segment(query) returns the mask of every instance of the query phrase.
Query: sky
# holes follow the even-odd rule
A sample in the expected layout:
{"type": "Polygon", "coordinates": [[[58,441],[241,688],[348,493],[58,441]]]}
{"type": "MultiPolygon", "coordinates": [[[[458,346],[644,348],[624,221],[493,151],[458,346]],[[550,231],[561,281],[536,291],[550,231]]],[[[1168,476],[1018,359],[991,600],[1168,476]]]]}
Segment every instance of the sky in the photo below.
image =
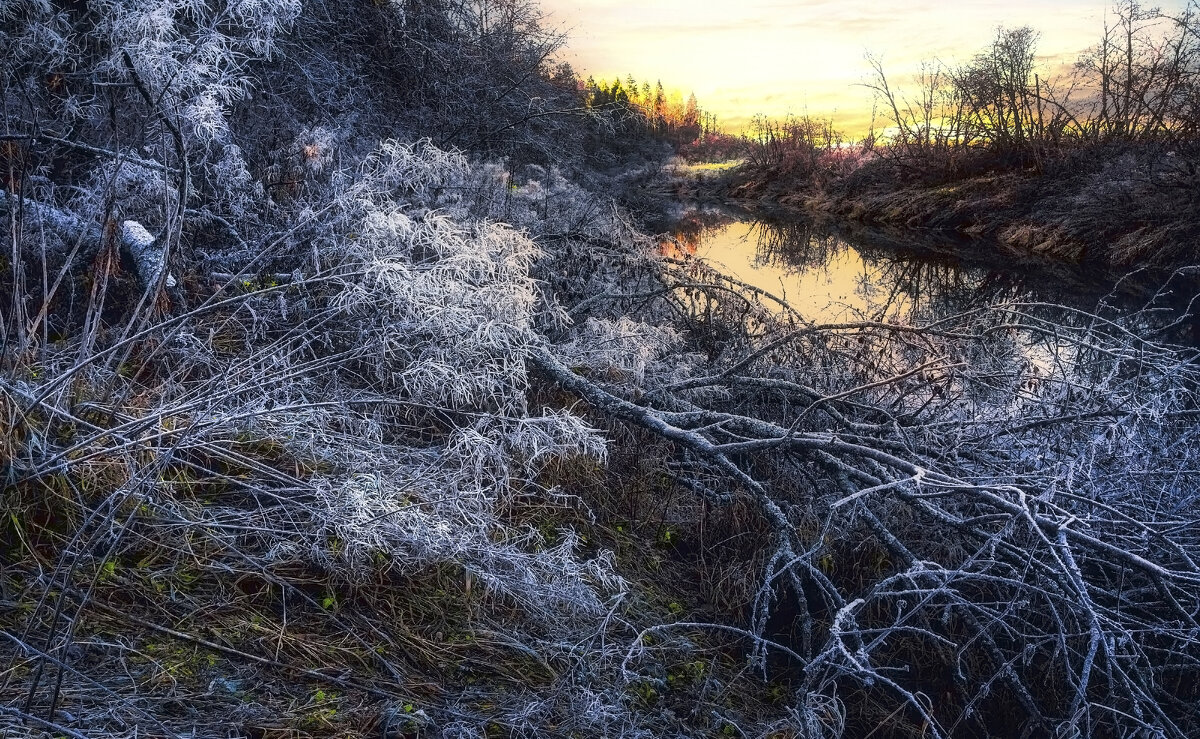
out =
{"type": "MultiPolygon", "coordinates": [[[[757,113],[778,117],[791,113],[833,117],[838,128],[854,136],[865,132],[870,122],[872,93],[861,85],[869,77],[865,53],[881,56],[892,86],[905,87],[923,59],[965,62],[992,39],[998,26],[1031,26],[1041,34],[1038,50],[1046,67],[1063,68],[1101,37],[1106,6],[1105,0],[957,0],[953,2],[845,0],[540,0],[548,22],[568,33],[567,48],[559,55],[582,75],[610,79],[631,74],[639,81],[661,79],[666,87],[697,94],[701,107],[717,115],[727,130],[737,132],[757,113]]],[[[1158,2],[1165,11],[1183,3],[1158,2]]]]}

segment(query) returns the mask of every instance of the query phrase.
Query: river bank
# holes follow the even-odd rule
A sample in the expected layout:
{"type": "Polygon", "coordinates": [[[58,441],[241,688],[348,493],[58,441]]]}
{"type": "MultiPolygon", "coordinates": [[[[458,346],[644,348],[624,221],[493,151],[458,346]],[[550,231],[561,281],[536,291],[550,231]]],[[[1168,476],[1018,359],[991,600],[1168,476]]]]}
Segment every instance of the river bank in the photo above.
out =
{"type": "Polygon", "coordinates": [[[1200,259],[1200,186],[1193,158],[1170,150],[1129,149],[1079,152],[1051,161],[1010,169],[997,168],[953,175],[919,176],[881,155],[846,173],[806,171],[802,174],[780,168],[754,169],[744,165],[729,171],[723,179],[699,182],[717,196],[747,203],[776,205],[872,225],[936,230],[980,237],[1000,246],[1012,258],[1047,258],[1057,262],[1124,271],[1132,267],[1174,268],[1200,259]]]}
{"type": "MultiPolygon", "coordinates": [[[[1031,300],[1065,304],[1090,312],[1104,305],[1133,311],[1152,300],[1174,317],[1187,312],[1186,297],[1197,292],[1190,274],[1158,269],[1123,271],[1054,259],[1043,254],[1023,253],[992,238],[943,229],[919,228],[858,220],[811,208],[709,201],[675,201],[681,210],[661,233],[664,253],[701,259],[722,272],[765,289],[793,296],[793,307],[804,305],[813,320],[832,320],[837,318],[815,303],[827,297],[828,288],[838,282],[845,294],[835,302],[868,315],[878,311],[869,304],[883,295],[910,294],[923,300],[943,291],[937,285],[971,293],[973,301],[1031,300]]],[[[1189,344],[1195,343],[1191,335],[1177,339],[1189,344]]]]}

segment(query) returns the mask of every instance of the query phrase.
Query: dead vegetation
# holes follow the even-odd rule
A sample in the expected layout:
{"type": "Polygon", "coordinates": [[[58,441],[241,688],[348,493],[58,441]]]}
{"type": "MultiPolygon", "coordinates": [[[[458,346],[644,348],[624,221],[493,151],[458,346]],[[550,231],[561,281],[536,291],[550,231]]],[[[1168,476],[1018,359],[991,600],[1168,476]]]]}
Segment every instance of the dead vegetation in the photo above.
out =
{"type": "Polygon", "coordinates": [[[881,60],[871,57],[871,81],[881,118],[876,129],[853,146],[827,122],[800,119],[775,125],[765,122],[752,132],[747,145],[754,153],[729,191],[736,197],[770,200],[879,224],[950,230],[989,237],[1021,253],[1117,269],[1139,266],[1175,267],[1196,261],[1200,150],[1197,143],[1197,86],[1200,79],[1200,10],[1191,2],[1175,15],[1124,1],[1112,10],[1099,43],[1082,56],[1069,74],[1055,74],[1037,65],[1037,33],[1027,27],[999,29],[992,44],[963,65],[927,62],[908,86],[888,78],[881,60]]]}
{"type": "Polygon", "coordinates": [[[1196,734],[1196,624],[1200,584],[1195,519],[1196,352],[1170,343],[1176,325],[1161,310],[1080,312],[1006,300],[888,323],[878,316],[817,325],[782,300],[687,259],[667,258],[616,209],[553,162],[587,135],[548,116],[524,119],[531,98],[556,90],[542,65],[547,41],[525,5],[244,3],[0,3],[9,123],[23,149],[4,153],[5,280],[0,286],[0,728],[11,733],[53,736],[713,737],[970,736],[1000,727],[1066,735],[1196,734]],[[497,152],[547,161],[477,161],[418,137],[394,138],[395,121],[497,152]],[[444,128],[481,91],[511,90],[463,118],[464,129],[444,128]]]}

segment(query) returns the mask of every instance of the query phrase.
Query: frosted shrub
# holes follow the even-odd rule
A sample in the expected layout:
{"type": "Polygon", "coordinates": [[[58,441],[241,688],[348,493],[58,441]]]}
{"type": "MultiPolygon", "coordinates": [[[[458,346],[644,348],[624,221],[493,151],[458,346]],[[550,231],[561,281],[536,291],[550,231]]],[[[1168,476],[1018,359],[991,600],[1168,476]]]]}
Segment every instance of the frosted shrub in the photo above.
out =
{"type": "MultiPolygon", "coordinates": [[[[583,456],[603,461],[606,446],[598,433],[573,414],[549,410],[532,414],[526,409],[527,357],[546,341],[532,327],[540,297],[529,271],[540,252],[529,238],[508,226],[429,209],[440,200],[442,188],[467,174],[465,159],[422,142],[407,145],[389,140],[359,168],[359,180],[341,185],[341,218],[313,228],[338,242],[339,288],[329,295],[316,286],[290,309],[303,316],[307,301],[328,302],[331,311],[315,310],[336,337],[334,360],[315,375],[306,372],[297,354],[257,352],[224,372],[225,397],[242,399],[239,408],[289,407],[287,414],[256,410],[252,421],[237,426],[281,440],[299,455],[328,461],[338,470],[312,480],[314,501],[303,510],[304,526],[289,525],[290,535],[270,545],[273,560],[298,558],[361,575],[383,554],[408,574],[439,563],[463,566],[486,590],[510,598],[533,616],[567,629],[567,614],[600,613],[602,594],[624,588],[603,555],[587,560],[577,559],[578,538],[565,529],[551,547],[537,531],[515,529],[502,521],[496,509],[555,459],[583,456]],[[420,439],[420,419],[430,414],[440,420],[432,441],[420,439]],[[245,391],[248,377],[257,377],[252,394],[245,391]]],[[[328,353],[315,332],[303,332],[316,353],[328,353]]],[[[270,303],[253,301],[254,311],[270,309],[270,303]]]]}
{"type": "Polygon", "coordinates": [[[559,457],[579,455],[602,461],[606,458],[606,448],[597,431],[585,423],[580,417],[567,412],[544,409],[543,415],[519,419],[504,437],[503,442],[510,456],[520,460],[529,475],[535,472],[546,462],[559,457]]]}
{"type": "Polygon", "coordinates": [[[590,237],[607,239],[612,237],[612,225],[606,217],[608,209],[600,207],[594,195],[567,179],[557,167],[544,168],[537,166],[526,167],[520,177],[514,178],[502,162],[486,162],[473,167],[462,188],[470,195],[470,200],[464,204],[472,215],[507,222],[527,230],[536,235],[590,237]]]}
{"type": "MultiPolygon", "coordinates": [[[[513,471],[529,470],[533,460],[543,460],[552,455],[603,454],[603,448],[592,431],[569,416],[551,415],[539,418],[495,422],[480,429],[461,429],[452,434],[444,450],[406,450],[370,442],[357,434],[337,437],[313,428],[328,455],[353,458],[361,471],[314,481],[315,501],[307,513],[310,523],[273,544],[271,558],[299,558],[343,571],[350,578],[365,574],[378,563],[377,555],[386,555],[402,573],[415,574],[432,565],[449,564],[465,567],[486,589],[511,598],[537,620],[553,621],[562,629],[568,624],[557,620],[570,614],[599,613],[601,605],[599,594],[624,588],[605,556],[583,562],[577,558],[578,538],[564,530],[554,546],[547,546],[538,532],[511,530],[497,518],[494,508],[513,471]],[[524,459],[512,459],[518,451],[524,459]]],[[[338,426],[340,419],[325,416],[319,420],[338,426]]]]}
{"type": "Polygon", "coordinates": [[[13,66],[35,61],[50,66],[59,66],[79,51],[77,40],[72,35],[69,20],[66,13],[56,11],[50,2],[28,2],[24,0],[6,0],[0,4],[0,50],[13,66]]]}
{"type": "MultiPolygon", "coordinates": [[[[94,73],[133,80],[140,98],[151,97],[158,110],[150,113],[152,123],[166,111],[181,111],[179,132],[183,140],[166,145],[177,149],[181,142],[188,151],[174,151],[170,159],[175,168],[184,170],[180,157],[191,159],[192,187],[205,190],[214,198],[205,205],[238,217],[246,213],[254,193],[242,151],[235,141],[229,122],[233,106],[251,94],[251,80],[244,72],[248,60],[268,58],[274,51],[278,40],[301,12],[301,0],[269,2],[242,0],[208,3],[195,0],[158,0],[151,2],[105,0],[91,10],[99,20],[90,32],[108,52],[94,73]]],[[[164,123],[163,141],[172,141],[174,132],[164,123]]]]}
{"type": "MultiPolygon", "coordinates": [[[[64,274],[98,264],[87,283],[64,284],[59,296],[79,315],[67,329],[22,314],[9,323],[35,325],[23,349],[61,332],[63,340],[44,341],[35,367],[18,360],[0,378],[0,408],[45,406],[29,418],[88,418],[50,443],[44,428],[25,437],[21,475],[110,474],[115,481],[87,479],[88,490],[110,496],[78,518],[80,547],[61,550],[63,582],[108,560],[123,579],[131,544],[165,554],[138,567],[164,582],[185,569],[190,593],[145,589],[144,596],[181,611],[214,596],[232,611],[246,602],[225,592],[231,571],[269,580],[270,595],[303,608],[313,581],[364,590],[390,578],[464,573],[474,615],[539,659],[595,662],[588,641],[604,631],[626,589],[607,552],[585,543],[567,518],[542,526],[524,522],[527,509],[564,510],[577,502],[540,478],[556,461],[605,461],[605,439],[575,414],[528,406],[530,357],[549,343],[542,327],[565,327],[564,313],[532,275],[544,253],[522,228],[538,222],[566,229],[580,224],[554,219],[556,200],[578,215],[595,209],[586,196],[550,170],[515,191],[519,224],[506,226],[463,194],[477,173],[463,154],[420,141],[385,140],[369,154],[354,121],[359,109],[331,118],[326,111],[260,127],[256,103],[301,112],[310,101],[288,87],[313,70],[267,65],[302,6],[297,0],[102,0],[59,12],[62,3],[0,1],[0,40],[8,102],[30,94],[40,122],[68,103],[79,124],[45,148],[70,159],[69,182],[32,172],[22,221],[30,235],[21,246],[87,247],[64,274]],[[129,291],[130,276],[95,255],[140,259],[139,274],[182,276],[162,293],[129,291]],[[67,81],[44,81],[48,66],[70,62],[73,73],[67,81]],[[284,82],[253,89],[264,67],[279,72],[284,82]],[[123,238],[119,253],[103,251],[109,232],[123,238]]],[[[514,723],[533,729],[576,699],[623,717],[622,699],[573,667],[558,677],[555,696],[526,696],[511,711],[514,723]]],[[[139,698],[113,695],[113,716],[86,717],[100,734],[147,721],[139,698]]],[[[356,639],[323,604],[307,622],[356,639]]],[[[628,327],[629,346],[656,341],[647,328],[628,327]]],[[[371,596],[403,608],[409,595],[375,589],[371,596]]],[[[382,114],[364,99],[362,116],[377,126],[382,114]]],[[[407,657],[390,653],[379,661],[403,666],[407,657]]],[[[332,57],[328,68],[345,72],[345,60],[332,57]]],[[[311,41],[307,37],[286,42],[291,51],[311,41]]]]}
{"type": "Polygon", "coordinates": [[[623,316],[616,320],[589,318],[572,332],[570,341],[556,347],[565,362],[574,367],[584,367],[609,375],[616,375],[636,384],[644,382],[647,367],[681,348],[683,344],[681,335],[669,327],[652,325],[623,316]]]}
{"type": "Polygon", "coordinates": [[[99,20],[96,31],[110,43],[112,52],[107,64],[114,69],[122,67],[122,54],[127,53],[140,64],[139,73],[158,89],[173,89],[180,95],[196,99],[207,98],[224,105],[240,98],[245,92],[247,80],[240,73],[243,57],[269,57],[278,36],[300,15],[300,0],[229,0],[212,4],[196,0],[154,0],[147,2],[124,0],[103,0],[92,5],[99,20]]]}
{"type": "Polygon", "coordinates": [[[529,325],[536,295],[527,272],[537,249],[528,239],[501,225],[479,224],[468,231],[438,213],[415,220],[401,213],[372,211],[368,216],[361,242],[366,274],[362,282],[349,286],[340,300],[341,307],[359,318],[376,365],[392,386],[402,388],[411,397],[458,408],[490,406],[513,410],[522,403],[525,384],[522,364],[525,348],[535,339],[529,325]]]}
{"type": "Polygon", "coordinates": [[[406,143],[395,140],[384,140],[373,154],[369,156],[361,169],[360,182],[369,183],[369,192],[377,197],[388,197],[394,194],[404,194],[411,202],[431,204],[436,191],[466,177],[469,171],[467,160],[462,154],[437,148],[427,138],[416,142],[406,143]]]}

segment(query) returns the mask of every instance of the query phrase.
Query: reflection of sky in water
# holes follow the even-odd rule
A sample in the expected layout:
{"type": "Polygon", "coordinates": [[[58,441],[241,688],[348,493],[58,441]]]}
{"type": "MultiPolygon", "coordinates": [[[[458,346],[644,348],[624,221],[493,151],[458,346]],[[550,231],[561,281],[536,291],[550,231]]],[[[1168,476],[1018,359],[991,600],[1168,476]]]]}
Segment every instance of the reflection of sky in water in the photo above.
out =
{"type": "Polygon", "coordinates": [[[753,222],[737,221],[706,230],[699,239],[690,239],[686,250],[728,275],[785,299],[809,320],[822,321],[850,320],[868,317],[898,320],[906,318],[911,306],[909,297],[886,283],[886,272],[883,267],[864,258],[853,246],[841,241],[827,240],[819,252],[822,258],[807,260],[802,264],[791,262],[781,255],[765,253],[761,244],[762,228],[753,222]]]}
{"type": "MultiPolygon", "coordinates": [[[[691,254],[727,275],[785,299],[809,321],[817,323],[869,320],[906,324],[924,324],[944,319],[961,311],[1033,299],[1038,290],[1020,280],[1016,282],[995,278],[1002,273],[989,268],[963,266],[943,259],[931,261],[872,248],[864,252],[844,240],[802,227],[766,226],[755,221],[733,221],[719,225],[681,231],[674,242],[663,243],[664,254],[677,257],[691,254]]],[[[1013,410],[1037,398],[1043,378],[1071,376],[1075,358],[1074,347],[1040,331],[1007,331],[997,334],[993,351],[1010,354],[1023,378],[1013,400],[1013,410]],[[1001,349],[1006,335],[1010,340],[1007,350],[1001,349]]],[[[904,369],[910,362],[896,355],[888,361],[904,369]]],[[[1063,313],[1056,316],[1070,324],[1080,316],[1063,313]]],[[[879,352],[891,353],[881,345],[879,352]]]]}
{"type": "Polygon", "coordinates": [[[809,319],[843,319],[857,312],[866,312],[870,306],[863,292],[864,285],[870,283],[871,269],[856,251],[849,247],[837,251],[829,261],[802,269],[785,264],[781,259],[761,259],[758,228],[751,222],[735,222],[705,232],[697,245],[695,255],[728,275],[784,298],[809,319]]]}

